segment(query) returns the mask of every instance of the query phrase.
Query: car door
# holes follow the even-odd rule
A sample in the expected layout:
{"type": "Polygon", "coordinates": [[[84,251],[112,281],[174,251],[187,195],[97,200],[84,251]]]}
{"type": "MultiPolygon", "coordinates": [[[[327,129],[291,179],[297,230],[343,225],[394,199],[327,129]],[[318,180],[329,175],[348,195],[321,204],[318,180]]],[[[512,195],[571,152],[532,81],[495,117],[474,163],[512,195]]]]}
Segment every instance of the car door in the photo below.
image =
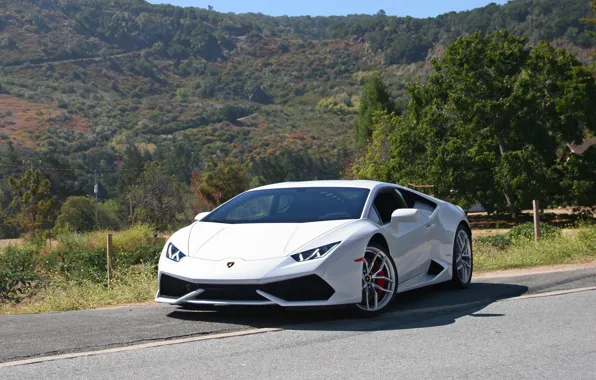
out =
{"type": "Polygon", "coordinates": [[[421,273],[430,253],[431,246],[427,240],[425,227],[429,217],[422,217],[416,222],[403,223],[398,226],[397,230],[392,227],[391,222],[391,215],[396,209],[408,207],[397,188],[384,188],[378,191],[373,202],[373,208],[376,212],[385,235],[388,241],[389,247],[397,267],[399,282],[404,282],[421,273]]]}

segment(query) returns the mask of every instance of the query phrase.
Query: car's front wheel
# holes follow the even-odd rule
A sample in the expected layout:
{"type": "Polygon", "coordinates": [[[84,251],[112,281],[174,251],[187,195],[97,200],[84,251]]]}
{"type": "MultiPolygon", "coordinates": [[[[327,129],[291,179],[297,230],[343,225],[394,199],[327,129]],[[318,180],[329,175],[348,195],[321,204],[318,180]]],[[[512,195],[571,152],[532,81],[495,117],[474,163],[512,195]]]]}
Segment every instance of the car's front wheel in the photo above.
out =
{"type": "Polygon", "coordinates": [[[383,311],[391,302],[395,296],[397,284],[397,274],[394,262],[386,248],[379,244],[374,243],[370,243],[365,252],[362,264],[362,303],[355,305],[360,315],[376,315],[383,311]]]}

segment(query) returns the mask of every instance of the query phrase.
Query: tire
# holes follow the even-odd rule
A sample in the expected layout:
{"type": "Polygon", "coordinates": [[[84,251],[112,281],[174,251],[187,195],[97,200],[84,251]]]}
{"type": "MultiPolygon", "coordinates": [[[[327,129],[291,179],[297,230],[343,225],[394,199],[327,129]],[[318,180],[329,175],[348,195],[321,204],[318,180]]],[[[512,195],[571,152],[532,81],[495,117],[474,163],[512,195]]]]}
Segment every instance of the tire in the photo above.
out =
{"type": "Polygon", "coordinates": [[[456,232],[454,242],[453,251],[452,274],[452,278],[451,283],[453,287],[463,289],[468,288],[472,279],[473,271],[473,255],[471,234],[467,226],[460,224],[456,232]]]}
{"type": "Polygon", "coordinates": [[[386,247],[378,243],[370,242],[365,251],[362,269],[362,302],[353,306],[353,310],[357,315],[367,317],[373,317],[380,314],[391,304],[395,297],[398,283],[396,266],[386,247]]]}

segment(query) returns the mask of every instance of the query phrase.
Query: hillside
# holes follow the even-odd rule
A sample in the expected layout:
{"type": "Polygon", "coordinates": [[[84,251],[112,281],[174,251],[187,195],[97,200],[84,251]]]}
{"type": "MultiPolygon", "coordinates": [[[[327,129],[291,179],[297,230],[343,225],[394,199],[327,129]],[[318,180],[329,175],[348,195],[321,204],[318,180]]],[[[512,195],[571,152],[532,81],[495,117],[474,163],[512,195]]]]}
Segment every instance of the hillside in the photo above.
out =
{"type": "Polygon", "coordinates": [[[588,0],[514,0],[503,6],[493,4],[468,12],[450,13],[434,18],[422,19],[359,15],[343,17],[270,17],[258,14],[226,14],[195,8],[153,5],[140,0],[4,0],[0,15],[0,137],[13,145],[1,144],[0,179],[22,171],[24,161],[43,169],[60,189],[59,196],[90,193],[92,176],[97,171],[111,198],[116,196],[116,173],[127,145],[136,145],[146,160],[156,159],[166,163],[172,173],[188,182],[191,170],[200,171],[215,157],[234,157],[254,162],[252,175],[259,176],[259,159],[284,156],[289,179],[337,177],[347,162],[352,146],[352,126],[363,80],[370,71],[380,70],[398,104],[403,104],[405,85],[418,75],[424,76],[429,68],[429,61],[460,35],[479,30],[490,31],[503,28],[527,37],[530,45],[544,39],[567,48],[587,63],[595,45],[581,19],[589,14],[588,0]]]}

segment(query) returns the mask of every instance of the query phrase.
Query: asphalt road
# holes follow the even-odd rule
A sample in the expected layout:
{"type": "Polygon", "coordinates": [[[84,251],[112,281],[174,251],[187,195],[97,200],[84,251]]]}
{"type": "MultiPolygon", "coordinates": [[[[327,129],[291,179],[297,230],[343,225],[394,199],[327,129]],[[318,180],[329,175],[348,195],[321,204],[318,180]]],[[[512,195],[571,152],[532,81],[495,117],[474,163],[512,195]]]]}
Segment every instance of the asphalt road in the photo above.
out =
{"type": "Polygon", "coordinates": [[[455,291],[440,287],[403,294],[391,311],[381,318],[374,320],[346,318],[346,310],[314,311],[283,311],[276,308],[226,308],[213,311],[187,311],[165,306],[147,306],[49,314],[0,317],[0,363],[72,352],[91,351],[160,340],[266,327],[282,327],[284,331],[216,340],[211,340],[18,366],[0,368],[0,378],[101,378],[117,376],[121,378],[160,378],[195,373],[198,377],[227,378],[249,377],[285,378],[350,377],[377,376],[380,369],[387,365],[387,374],[410,378],[427,378],[434,374],[442,378],[555,378],[596,379],[596,292],[592,291],[540,298],[504,300],[517,295],[596,286],[596,268],[584,270],[508,278],[480,279],[466,291],[455,291]],[[560,376],[567,369],[572,375],[560,376]]]}

